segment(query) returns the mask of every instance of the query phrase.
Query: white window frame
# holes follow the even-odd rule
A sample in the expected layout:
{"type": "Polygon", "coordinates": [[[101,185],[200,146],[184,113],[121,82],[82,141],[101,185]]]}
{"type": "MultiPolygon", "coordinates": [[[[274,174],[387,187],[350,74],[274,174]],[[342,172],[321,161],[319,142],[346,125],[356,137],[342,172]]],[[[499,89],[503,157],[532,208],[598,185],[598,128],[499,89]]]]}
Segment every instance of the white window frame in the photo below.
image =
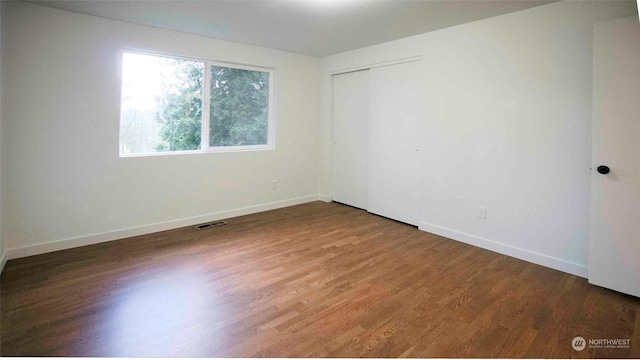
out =
{"type": "MultiPolygon", "coordinates": [[[[203,62],[205,69],[203,81],[202,100],[202,108],[201,149],[195,150],[162,151],[154,152],[136,153],[124,154],[119,152],[119,157],[138,157],[214,153],[239,152],[254,151],[275,150],[276,146],[275,95],[275,69],[273,68],[197,58],[144,50],[128,49],[123,49],[120,53],[120,76],[122,75],[123,57],[125,53],[162,57],[172,58],[180,60],[203,62]],[[264,72],[268,73],[269,90],[267,124],[267,144],[261,145],[225,146],[209,146],[210,132],[210,97],[211,67],[213,66],[226,67],[230,68],[254,71],[264,72]]],[[[122,91],[122,78],[121,80],[120,91],[122,91]]],[[[120,128],[118,134],[120,137],[120,128]]]]}

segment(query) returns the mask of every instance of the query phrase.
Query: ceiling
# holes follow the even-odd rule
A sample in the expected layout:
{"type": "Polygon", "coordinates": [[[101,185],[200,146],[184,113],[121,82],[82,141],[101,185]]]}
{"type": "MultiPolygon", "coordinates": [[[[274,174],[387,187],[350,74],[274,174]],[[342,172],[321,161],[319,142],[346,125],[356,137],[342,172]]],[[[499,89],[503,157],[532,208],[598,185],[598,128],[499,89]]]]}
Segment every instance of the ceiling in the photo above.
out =
{"type": "Polygon", "coordinates": [[[214,38],[321,57],[439,29],[479,20],[546,4],[557,0],[330,0],[219,0],[197,1],[132,1],[43,0],[27,2],[69,11],[207,36],[214,38]]]}

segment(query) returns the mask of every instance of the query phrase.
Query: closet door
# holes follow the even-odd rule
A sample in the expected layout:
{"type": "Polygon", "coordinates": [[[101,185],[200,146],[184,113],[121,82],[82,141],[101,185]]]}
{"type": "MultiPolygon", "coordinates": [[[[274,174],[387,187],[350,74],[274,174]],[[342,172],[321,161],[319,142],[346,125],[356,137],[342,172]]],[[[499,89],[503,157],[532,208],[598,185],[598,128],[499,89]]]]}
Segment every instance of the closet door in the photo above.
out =
{"type": "Polygon", "coordinates": [[[421,80],[422,68],[421,61],[418,61],[370,69],[370,119],[369,142],[368,211],[380,215],[413,225],[418,225],[418,203],[419,149],[421,129],[419,125],[423,112],[421,108],[421,80]]]}
{"type": "Polygon", "coordinates": [[[334,189],[333,200],[342,203],[367,210],[367,194],[369,127],[369,70],[333,75],[333,169],[334,189]]]}

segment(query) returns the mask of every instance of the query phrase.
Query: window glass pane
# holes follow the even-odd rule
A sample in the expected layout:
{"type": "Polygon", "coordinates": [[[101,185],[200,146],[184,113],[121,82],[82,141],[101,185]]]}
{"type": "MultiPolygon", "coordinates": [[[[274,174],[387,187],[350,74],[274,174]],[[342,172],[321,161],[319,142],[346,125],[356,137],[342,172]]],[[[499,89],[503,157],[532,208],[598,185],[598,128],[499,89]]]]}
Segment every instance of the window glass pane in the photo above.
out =
{"type": "Polygon", "coordinates": [[[128,154],[188,150],[196,150],[201,148],[202,117],[202,88],[204,81],[204,63],[197,61],[131,53],[123,53],[120,141],[120,154],[128,154]]]}
{"type": "Polygon", "coordinates": [[[269,73],[265,72],[217,66],[211,66],[210,108],[210,147],[267,145],[268,137],[269,81],[269,73]]]}

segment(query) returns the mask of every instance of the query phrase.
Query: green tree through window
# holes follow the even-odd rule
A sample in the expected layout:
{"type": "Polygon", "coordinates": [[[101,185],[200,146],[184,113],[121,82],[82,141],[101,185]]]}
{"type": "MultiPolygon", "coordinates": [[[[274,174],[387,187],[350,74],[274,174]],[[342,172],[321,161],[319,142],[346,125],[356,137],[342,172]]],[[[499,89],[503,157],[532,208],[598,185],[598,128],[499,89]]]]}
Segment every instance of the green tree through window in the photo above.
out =
{"type": "Polygon", "coordinates": [[[211,66],[210,118],[210,146],[228,146],[263,145],[267,143],[267,136],[269,88],[269,73],[256,71],[216,66],[211,66]]]}
{"type": "Polygon", "coordinates": [[[157,151],[167,151],[196,150],[201,148],[202,108],[202,87],[204,80],[204,64],[200,62],[187,61],[169,58],[161,58],[166,65],[164,69],[172,69],[170,73],[163,74],[163,90],[156,100],[160,107],[155,119],[161,126],[160,134],[164,142],[155,146],[157,151]]]}

